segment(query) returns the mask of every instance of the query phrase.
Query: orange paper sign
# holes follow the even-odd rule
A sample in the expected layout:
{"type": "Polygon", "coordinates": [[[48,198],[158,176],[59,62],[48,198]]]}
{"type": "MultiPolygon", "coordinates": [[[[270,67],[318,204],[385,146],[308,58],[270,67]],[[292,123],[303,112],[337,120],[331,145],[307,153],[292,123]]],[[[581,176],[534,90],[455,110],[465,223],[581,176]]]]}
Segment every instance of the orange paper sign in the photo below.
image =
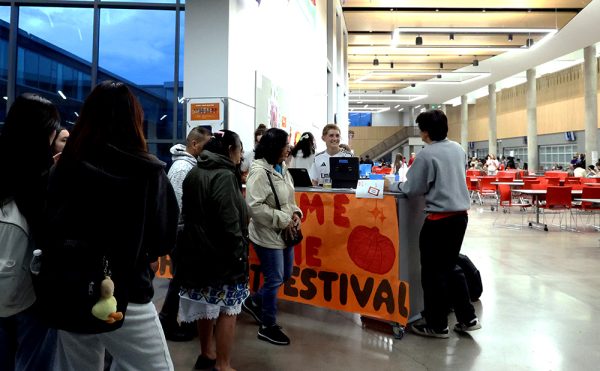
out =
{"type": "Polygon", "coordinates": [[[220,107],[219,103],[192,103],[191,106],[191,121],[214,120],[220,120],[220,107]]]}
{"type": "MultiPolygon", "coordinates": [[[[407,282],[399,280],[399,240],[397,211],[394,197],[386,196],[382,199],[357,199],[350,194],[316,193],[296,193],[296,200],[304,215],[302,222],[303,241],[295,247],[295,259],[291,279],[282,286],[278,295],[282,299],[338,310],[342,310],[391,321],[406,325],[409,314],[409,287],[407,282]]],[[[252,247],[250,253],[250,285],[252,290],[257,290],[261,282],[260,263],[252,247]]],[[[162,257],[158,276],[170,277],[170,261],[162,257]]]]}

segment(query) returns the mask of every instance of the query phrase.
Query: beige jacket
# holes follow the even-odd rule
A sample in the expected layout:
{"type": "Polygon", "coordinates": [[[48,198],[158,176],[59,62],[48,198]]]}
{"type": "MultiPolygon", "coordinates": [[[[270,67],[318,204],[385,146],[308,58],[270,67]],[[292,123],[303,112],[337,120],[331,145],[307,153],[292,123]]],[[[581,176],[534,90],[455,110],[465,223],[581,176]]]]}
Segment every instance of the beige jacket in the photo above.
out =
{"type": "Polygon", "coordinates": [[[246,184],[246,201],[249,207],[251,219],[249,227],[249,237],[252,242],[266,248],[281,249],[286,247],[281,236],[282,231],[290,222],[294,213],[302,214],[295,201],[295,193],[292,179],[285,164],[283,164],[283,176],[277,172],[264,158],[252,162],[246,184]],[[275,199],[266,173],[269,172],[281,206],[281,210],[277,210],[275,199]]]}

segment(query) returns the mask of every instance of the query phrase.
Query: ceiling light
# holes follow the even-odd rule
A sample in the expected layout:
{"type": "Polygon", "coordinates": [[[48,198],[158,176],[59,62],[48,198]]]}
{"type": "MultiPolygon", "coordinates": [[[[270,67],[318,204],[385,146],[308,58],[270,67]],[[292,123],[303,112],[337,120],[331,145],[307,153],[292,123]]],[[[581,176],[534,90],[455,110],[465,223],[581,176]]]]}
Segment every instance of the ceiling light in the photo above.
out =
{"type": "Polygon", "coordinates": [[[365,104],[363,108],[368,108],[368,104],[365,104]]]}
{"type": "Polygon", "coordinates": [[[167,116],[165,113],[159,120],[164,120],[167,116]]]}
{"type": "Polygon", "coordinates": [[[413,108],[416,109],[417,109],[421,107],[423,105],[418,105],[413,108]]]}
{"type": "Polygon", "coordinates": [[[390,68],[393,69],[394,67],[394,63],[392,62],[390,62],[390,68]]]}
{"type": "Polygon", "coordinates": [[[405,109],[403,108],[401,108],[397,111],[401,112],[405,109]]]}
{"type": "Polygon", "coordinates": [[[502,28],[496,27],[492,28],[480,27],[469,27],[465,28],[447,27],[398,27],[393,30],[391,45],[393,47],[398,47],[401,41],[400,38],[401,33],[424,35],[422,34],[449,34],[450,40],[454,40],[454,34],[505,34],[509,33],[514,34],[544,34],[544,39],[550,37],[559,31],[555,28],[502,28]]]}
{"type": "Polygon", "coordinates": [[[415,44],[417,45],[421,45],[423,44],[423,40],[421,36],[420,35],[416,37],[415,44]]]}
{"type": "Polygon", "coordinates": [[[74,113],[76,117],[79,117],[79,114],[78,113],[74,111],[73,113],[74,113]]]}
{"type": "Polygon", "coordinates": [[[534,42],[535,41],[531,38],[528,38],[526,41],[526,46],[529,48],[533,46],[534,42]]]}
{"type": "Polygon", "coordinates": [[[379,60],[376,58],[375,58],[372,63],[374,66],[378,66],[379,64],[379,60]]]}
{"type": "Polygon", "coordinates": [[[508,34],[508,41],[511,42],[513,41],[513,35],[512,34],[508,34]]]}
{"type": "Polygon", "coordinates": [[[474,65],[475,67],[479,66],[479,62],[477,58],[476,57],[473,61],[472,65],[473,63],[473,67],[474,65]]]}
{"type": "Polygon", "coordinates": [[[67,99],[63,92],[60,90],[57,91],[60,96],[64,99],[66,100],[67,99]]]}
{"type": "Polygon", "coordinates": [[[397,109],[400,105],[399,104],[395,106],[394,105],[394,109],[397,109]]]}

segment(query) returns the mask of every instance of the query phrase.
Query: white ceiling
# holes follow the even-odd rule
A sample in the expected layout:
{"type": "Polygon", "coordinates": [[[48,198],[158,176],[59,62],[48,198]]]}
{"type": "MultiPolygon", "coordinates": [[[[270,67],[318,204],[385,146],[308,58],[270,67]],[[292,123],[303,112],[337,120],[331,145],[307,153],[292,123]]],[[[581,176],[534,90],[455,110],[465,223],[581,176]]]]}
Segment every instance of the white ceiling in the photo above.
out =
{"type": "MultiPolygon", "coordinates": [[[[402,106],[408,106],[426,103],[431,104],[443,103],[467,93],[472,97],[482,93],[472,94],[480,88],[487,90],[487,85],[515,76],[523,82],[524,73],[527,69],[540,66],[547,62],[560,59],[563,66],[572,65],[572,61],[581,59],[581,49],[600,42],[600,0],[593,0],[584,8],[552,37],[542,44],[536,44],[530,49],[504,52],[486,59],[481,58],[477,67],[471,65],[454,70],[458,72],[481,72],[490,74],[474,81],[461,84],[416,84],[416,86],[397,89],[396,94],[428,95],[427,97],[402,106]]],[[[354,66],[358,73],[364,74],[369,72],[369,65],[365,64],[360,66],[354,66]]],[[[361,6],[367,6],[373,2],[368,0],[358,1],[349,1],[345,3],[357,3],[361,6]]],[[[352,84],[355,79],[351,78],[351,94],[358,91],[352,89],[352,84]]],[[[455,4],[455,2],[443,1],[445,5],[455,4]]],[[[498,84],[498,90],[508,83],[498,84]]],[[[541,69],[556,68],[547,65],[541,69]]],[[[385,62],[385,56],[383,52],[381,59],[385,62]]],[[[463,1],[458,4],[462,5],[470,1],[463,1]]],[[[349,66],[351,74],[353,66],[349,66]]],[[[390,90],[382,92],[389,94],[390,90]]],[[[505,6],[511,2],[504,2],[505,6]]],[[[492,7],[486,3],[485,7],[492,7]]],[[[345,14],[345,19],[350,18],[345,14]]],[[[388,1],[387,3],[399,3],[388,1]]],[[[367,57],[369,61],[373,57],[367,57]]],[[[390,40],[389,36],[385,39],[390,40]]],[[[423,4],[427,2],[419,2],[423,4]]]]}

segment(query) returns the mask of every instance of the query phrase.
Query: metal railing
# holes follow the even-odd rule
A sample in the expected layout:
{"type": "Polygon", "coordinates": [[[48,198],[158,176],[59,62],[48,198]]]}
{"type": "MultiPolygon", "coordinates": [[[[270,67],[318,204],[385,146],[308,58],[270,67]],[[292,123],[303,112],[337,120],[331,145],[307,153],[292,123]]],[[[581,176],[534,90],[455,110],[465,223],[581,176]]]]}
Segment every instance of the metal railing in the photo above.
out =
{"type": "Polygon", "coordinates": [[[420,132],[417,126],[407,126],[401,128],[396,132],[389,137],[383,140],[379,143],[361,154],[361,157],[364,157],[368,155],[371,159],[376,159],[381,157],[392,151],[401,145],[411,137],[420,137],[420,132]]]}

